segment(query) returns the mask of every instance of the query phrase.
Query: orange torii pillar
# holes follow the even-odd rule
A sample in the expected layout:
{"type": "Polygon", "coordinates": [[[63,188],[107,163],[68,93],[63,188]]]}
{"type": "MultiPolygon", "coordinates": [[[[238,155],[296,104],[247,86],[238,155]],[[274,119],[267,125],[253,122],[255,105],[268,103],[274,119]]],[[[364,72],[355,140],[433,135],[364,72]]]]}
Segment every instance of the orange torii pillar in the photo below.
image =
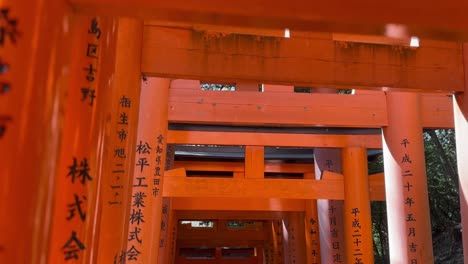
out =
{"type": "Polygon", "coordinates": [[[281,220],[275,220],[277,221],[273,221],[273,225],[274,239],[273,238],[274,248],[275,252],[274,257],[275,264],[281,264],[285,263],[284,260],[284,242],[283,229],[283,225],[281,220]]]}
{"type": "Polygon", "coordinates": [[[58,156],[63,104],[67,85],[70,52],[69,48],[72,43],[70,39],[70,19],[68,11],[67,1],[60,0],[42,1],[18,0],[1,0],[0,5],[0,23],[2,38],[0,44],[0,220],[0,263],[47,263],[47,258],[53,190],[53,178],[58,156]]]}
{"type": "Polygon", "coordinates": [[[128,223],[132,189],[135,156],[136,138],[138,123],[140,92],[140,84],[141,74],[139,68],[141,53],[141,45],[143,26],[142,21],[120,17],[118,21],[115,62],[115,73],[112,82],[112,94],[109,99],[111,104],[109,119],[106,129],[103,166],[102,171],[99,206],[100,218],[98,249],[96,253],[97,263],[121,263],[125,260],[128,235],[128,223]]]}
{"type": "Polygon", "coordinates": [[[108,39],[115,40],[115,34],[116,20],[95,18],[96,17],[75,16],[72,29],[74,36],[72,50],[75,51],[72,56],[71,74],[65,110],[65,116],[59,161],[55,178],[54,214],[51,220],[51,234],[48,263],[65,263],[69,261],[84,263],[92,263],[96,255],[98,214],[97,199],[101,175],[100,165],[103,161],[103,154],[106,119],[111,114],[110,109],[111,85],[107,80],[114,74],[114,62],[108,59],[115,57],[115,41],[103,41],[108,39]]]}
{"type": "Polygon", "coordinates": [[[390,92],[387,94],[388,126],[383,129],[383,145],[386,195],[388,222],[390,261],[396,263],[425,264],[433,262],[431,228],[426,175],[423,137],[422,132],[420,108],[420,95],[416,93],[390,92]]]}
{"type": "MultiPolygon", "coordinates": [[[[161,210],[162,215],[161,224],[160,243],[158,261],[158,263],[169,263],[170,255],[170,249],[171,245],[170,242],[171,236],[170,238],[171,232],[170,225],[172,210],[171,201],[171,197],[163,197],[162,212],[161,210]]],[[[174,165],[175,147],[174,145],[167,145],[166,156],[165,170],[173,169],[174,165]]]]}
{"type": "MultiPolygon", "coordinates": [[[[454,107],[455,130],[457,162],[459,178],[460,208],[461,214],[462,228],[466,232],[462,232],[463,240],[464,264],[468,263],[468,234],[467,229],[468,231],[468,155],[467,149],[468,143],[468,87],[468,72],[465,70],[465,92],[454,96],[453,106],[454,107]]],[[[468,50],[468,44],[464,43],[463,46],[464,53],[463,51],[465,69],[468,67],[468,55],[466,51],[468,50]]]]}
{"type": "MultiPolygon", "coordinates": [[[[318,225],[320,240],[320,248],[321,262],[325,264],[332,263],[339,263],[340,261],[344,261],[345,254],[343,216],[343,201],[317,199],[318,225]]],[[[315,175],[316,179],[321,179],[322,173],[325,170],[340,173],[341,171],[341,149],[321,148],[314,148],[315,175]]]]}
{"type": "Polygon", "coordinates": [[[344,235],[346,255],[345,259],[345,263],[374,264],[372,227],[370,203],[368,174],[367,163],[367,152],[365,148],[351,147],[342,149],[342,162],[344,178],[344,189],[345,193],[344,208],[344,235]]]}
{"type": "Polygon", "coordinates": [[[133,184],[133,190],[129,223],[129,229],[127,250],[126,255],[127,263],[158,263],[162,212],[162,192],[164,168],[166,157],[168,121],[168,96],[170,83],[169,79],[147,77],[143,79],[141,90],[139,120],[133,184]]]}
{"type": "MultiPolygon", "coordinates": [[[[264,259],[265,264],[274,264],[274,256],[275,252],[274,245],[275,236],[274,227],[274,222],[272,221],[266,221],[264,230],[266,234],[266,238],[267,238],[264,243],[263,249],[264,259]]],[[[261,252],[257,253],[261,255],[261,252]]]]}
{"type": "Polygon", "coordinates": [[[306,251],[307,263],[314,264],[321,264],[320,249],[320,242],[319,227],[317,205],[317,200],[310,200],[306,202],[306,206],[304,222],[306,228],[305,229],[306,251]]]}
{"type": "Polygon", "coordinates": [[[304,216],[302,212],[289,212],[288,215],[288,235],[289,257],[289,263],[293,264],[306,263],[306,254],[305,249],[306,251],[305,238],[305,231],[304,216]]]}

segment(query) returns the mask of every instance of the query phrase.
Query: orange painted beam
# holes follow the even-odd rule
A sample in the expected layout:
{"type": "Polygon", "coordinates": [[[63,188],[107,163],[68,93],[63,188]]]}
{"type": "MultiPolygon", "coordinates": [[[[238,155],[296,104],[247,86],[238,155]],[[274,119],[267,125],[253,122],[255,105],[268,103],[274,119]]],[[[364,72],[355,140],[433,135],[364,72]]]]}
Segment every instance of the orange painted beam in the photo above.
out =
{"type": "Polygon", "coordinates": [[[237,240],[249,241],[250,240],[266,240],[265,232],[262,230],[258,231],[246,230],[219,231],[211,230],[198,230],[195,232],[185,232],[179,229],[179,231],[177,234],[177,239],[194,240],[237,240]]]}
{"type": "MultiPolygon", "coordinates": [[[[382,127],[388,125],[386,97],[385,93],[364,93],[358,90],[358,94],[353,95],[341,94],[326,94],[314,93],[310,94],[296,93],[275,93],[227,92],[194,90],[183,82],[171,86],[169,102],[169,121],[177,123],[205,123],[247,125],[317,126],[352,127],[382,127]]],[[[428,128],[453,128],[453,105],[450,96],[443,94],[422,94],[421,101],[422,125],[428,128]]]]}
{"type": "Polygon", "coordinates": [[[183,144],[228,145],[239,145],[243,146],[248,145],[276,146],[281,147],[318,147],[339,148],[349,146],[359,146],[374,149],[378,149],[382,148],[382,142],[381,135],[333,135],[311,134],[294,134],[272,133],[235,132],[215,132],[193,131],[180,131],[168,130],[168,144],[183,144]]]}
{"type": "Polygon", "coordinates": [[[193,197],[173,197],[172,202],[173,210],[224,210],[228,209],[232,211],[305,211],[305,201],[298,199],[282,199],[278,198],[260,199],[262,198],[255,199],[239,197],[241,198],[215,198],[193,197]]]}
{"type": "MultiPolygon", "coordinates": [[[[165,177],[163,196],[168,197],[190,197],[237,198],[272,198],[295,199],[324,199],[343,200],[344,196],[343,181],[335,180],[328,180],[276,179],[254,179],[226,178],[209,178],[165,177]]],[[[371,199],[374,200],[383,196],[381,190],[376,188],[372,188],[371,199]]]]}
{"type": "Polygon", "coordinates": [[[154,19],[163,22],[176,22],[191,25],[210,25],[226,27],[244,27],[250,30],[254,28],[263,28],[275,32],[288,27],[294,30],[348,32],[381,35],[387,31],[389,22],[407,25],[403,32],[409,36],[414,35],[444,38],[465,36],[464,34],[468,28],[464,11],[468,9],[468,4],[461,0],[451,0],[429,4],[422,0],[412,0],[405,2],[404,6],[395,4],[392,0],[384,0],[377,3],[361,0],[348,1],[344,3],[338,0],[328,1],[314,1],[298,0],[273,2],[264,0],[243,0],[221,4],[214,0],[207,0],[202,2],[178,0],[155,1],[147,0],[122,0],[118,1],[108,0],[72,0],[71,2],[77,11],[95,14],[137,16],[154,19]],[[423,15],[415,16],[413,10],[419,10],[423,15]]]}
{"type": "Polygon", "coordinates": [[[191,123],[210,123],[244,125],[259,125],[313,126],[358,127],[380,127],[386,125],[386,107],[384,95],[356,95],[334,94],[268,93],[236,92],[198,91],[183,89],[176,89],[170,91],[169,116],[170,122],[191,123]]]}
{"type": "MultiPolygon", "coordinates": [[[[225,171],[240,172],[244,172],[244,168],[243,163],[239,162],[211,162],[189,161],[175,161],[174,168],[183,168],[187,171],[225,171]]],[[[295,164],[283,163],[265,162],[264,171],[267,172],[299,173],[314,173],[314,164],[295,164]]]]}
{"type": "Polygon", "coordinates": [[[224,210],[220,211],[208,210],[177,210],[176,213],[176,217],[181,220],[193,220],[204,219],[209,220],[213,219],[236,220],[276,220],[281,219],[285,217],[285,213],[281,211],[240,211],[224,210]]]}
{"type": "Polygon", "coordinates": [[[232,35],[213,34],[191,30],[149,26],[145,26],[142,62],[141,67],[142,72],[148,75],[187,79],[204,79],[228,81],[248,81],[260,83],[282,84],[311,87],[350,88],[380,89],[384,87],[425,91],[463,91],[464,86],[461,45],[457,43],[443,43],[421,42],[419,49],[388,45],[337,42],[329,38],[296,38],[260,37],[249,35],[232,35]]]}
{"type": "Polygon", "coordinates": [[[199,240],[187,239],[177,239],[177,248],[196,248],[219,247],[235,247],[233,248],[240,247],[256,247],[263,244],[265,240],[226,240],[220,239],[215,241],[203,239],[199,240]]]}

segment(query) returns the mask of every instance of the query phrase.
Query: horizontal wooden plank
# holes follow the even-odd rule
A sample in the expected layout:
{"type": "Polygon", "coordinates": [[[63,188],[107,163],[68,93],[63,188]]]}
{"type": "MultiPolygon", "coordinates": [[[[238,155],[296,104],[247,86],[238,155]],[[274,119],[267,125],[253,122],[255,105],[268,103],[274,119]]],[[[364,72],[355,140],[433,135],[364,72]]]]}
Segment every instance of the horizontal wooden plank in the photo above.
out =
{"type": "MultiPolygon", "coordinates": [[[[344,200],[344,194],[343,181],[335,180],[320,180],[296,179],[292,180],[286,179],[257,179],[217,178],[198,178],[176,177],[165,177],[164,184],[163,195],[166,197],[188,197],[221,198],[271,198],[294,199],[321,199],[344,200]]],[[[378,195],[374,196],[373,192],[381,192],[381,188],[370,188],[370,192],[371,200],[382,195],[378,195]]],[[[224,210],[230,209],[227,206],[224,210]]]]}
{"type": "Polygon", "coordinates": [[[295,199],[288,199],[272,198],[266,199],[262,198],[254,199],[241,197],[239,198],[220,198],[192,197],[175,197],[171,198],[172,204],[171,210],[213,210],[217,211],[220,210],[243,211],[305,211],[305,200],[295,199]]]}
{"type": "Polygon", "coordinates": [[[252,0],[242,0],[223,2],[212,0],[196,1],[176,0],[70,0],[74,10],[92,15],[121,16],[148,18],[160,21],[160,24],[183,23],[193,27],[206,25],[224,27],[229,31],[257,34],[258,29],[266,29],[279,36],[286,27],[292,29],[291,36],[294,36],[295,30],[304,31],[329,31],[359,33],[381,35],[389,31],[390,23],[406,25],[400,32],[405,35],[412,35],[443,38],[451,37],[455,38],[465,36],[468,29],[465,12],[468,8],[468,4],[462,0],[450,0],[435,2],[430,2],[422,0],[408,0],[402,4],[389,0],[373,1],[357,0],[341,1],[337,0],[319,1],[298,0],[282,1],[252,0]],[[232,27],[248,28],[246,30],[237,30],[232,27]]]}
{"type": "Polygon", "coordinates": [[[220,34],[214,35],[193,30],[146,26],[144,32],[141,71],[149,75],[188,79],[202,79],[228,81],[238,81],[318,87],[343,88],[361,88],[372,89],[385,87],[390,88],[423,90],[428,91],[463,91],[464,87],[461,45],[447,45],[443,47],[425,46],[423,41],[418,49],[395,46],[358,43],[344,43],[328,39],[261,37],[249,35],[234,34],[226,35],[220,34]]]}
{"type": "Polygon", "coordinates": [[[286,214],[281,211],[259,211],[255,212],[249,211],[228,211],[198,210],[179,210],[175,213],[178,220],[214,220],[218,219],[231,220],[276,220],[286,218],[286,214]]]}
{"type": "Polygon", "coordinates": [[[243,146],[250,145],[267,146],[290,147],[321,147],[340,148],[344,147],[355,146],[373,149],[382,149],[382,143],[381,135],[330,135],[306,134],[263,133],[237,132],[216,132],[194,131],[184,131],[168,130],[168,144],[175,144],[211,145],[226,145],[243,146]]]}
{"type": "MultiPolygon", "coordinates": [[[[244,163],[240,162],[210,162],[188,161],[174,161],[174,168],[185,168],[186,171],[215,171],[244,172],[244,163]]],[[[296,164],[280,163],[266,162],[264,172],[301,173],[314,173],[314,164],[296,164]]]]}
{"type": "Polygon", "coordinates": [[[385,95],[353,95],[335,94],[265,93],[241,92],[191,91],[179,89],[175,89],[170,91],[169,106],[169,122],[184,123],[207,123],[241,125],[259,125],[308,126],[353,127],[381,127],[387,125],[386,104],[385,95]]]}
{"type": "MultiPolygon", "coordinates": [[[[233,92],[206,91],[190,89],[181,89],[186,86],[179,81],[170,91],[169,104],[169,121],[177,123],[248,125],[311,126],[352,127],[383,127],[388,125],[385,93],[360,93],[356,95],[334,94],[273,93],[233,92]]],[[[453,110],[451,97],[445,94],[422,94],[421,101],[422,126],[428,128],[453,128],[453,110]]]]}

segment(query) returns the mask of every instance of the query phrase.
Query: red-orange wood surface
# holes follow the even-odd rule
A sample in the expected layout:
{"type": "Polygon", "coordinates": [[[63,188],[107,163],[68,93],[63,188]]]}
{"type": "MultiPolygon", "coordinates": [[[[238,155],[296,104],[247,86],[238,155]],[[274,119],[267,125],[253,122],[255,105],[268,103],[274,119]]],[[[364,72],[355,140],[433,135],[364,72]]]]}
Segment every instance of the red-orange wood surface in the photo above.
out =
{"type": "Polygon", "coordinates": [[[167,130],[168,126],[167,117],[167,100],[170,80],[161,78],[149,78],[142,80],[138,126],[137,145],[135,151],[135,162],[132,189],[132,196],[131,211],[129,221],[129,239],[127,247],[127,261],[140,261],[144,263],[157,263],[159,252],[162,211],[162,190],[166,159],[167,141],[167,130]]]}
{"type": "Polygon", "coordinates": [[[116,26],[116,20],[82,16],[75,16],[73,26],[74,42],[71,68],[70,82],[67,95],[63,131],[59,161],[54,179],[55,188],[54,197],[54,210],[53,217],[50,221],[51,233],[48,263],[65,263],[71,260],[81,263],[91,263],[96,249],[98,236],[95,235],[98,229],[97,200],[101,177],[100,165],[103,161],[102,151],[106,119],[110,110],[110,102],[107,100],[111,94],[108,80],[113,72],[113,60],[107,60],[114,56],[114,42],[106,42],[105,39],[115,39],[115,32],[111,29],[116,26]]]}
{"type": "Polygon", "coordinates": [[[139,68],[142,25],[141,21],[123,18],[118,19],[117,40],[113,39],[111,43],[116,41],[115,67],[112,68],[114,76],[111,83],[112,94],[109,98],[111,105],[109,117],[106,125],[104,155],[101,184],[101,192],[99,203],[100,222],[98,248],[95,255],[97,263],[111,262],[125,258],[126,247],[128,239],[128,221],[130,214],[132,186],[135,161],[136,136],[137,132],[140,94],[140,73],[139,68]],[[121,119],[125,115],[129,118],[124,125],[121,119]]]}
{"type": "Polygon", "coordinates": [[[381,135],[335,135],[313,134],[296,134],[274,133],[235,132],[216,132],[194,131],[182,131],[168,130],[168,143],[178,144],[225,145],[239,145],[243,146],[248,145],[267,146],[290,147],[322,147],[337,148],[349,146],[359,146],[374,149],[378,149],[382,147],[382,142],[381,135]]]}
{"type": "MultiPolygon", "coordinates": [[[[357,90],[355,95],[344,94],[296,93],[255,93],[238,91],[234,92],[224,91],[211,91],[195,90],[184,82],[179,82],[171,87],[169,101],[169,120],[173,122],[194,123],[209,123],[243,125],[320,126],[318,125],[341,127],[381,127],[387,125],[387,114],[386,95],[382,92],[370,93],[363,90],[357,90]]],[[[422,125],[429,128],[453,128],[453,111],[451,97],[446,94],[423,94],[421,99],[422,125]]]]}
{"type": "Polygon", "coordinates": [[[240,211],[305,211],[305,201],[297,199],[287,199],[273,198],[269,199],[233,198],[214,198],[192,197],[189,198],[185,197],[174,197],[172,206],[174,210],[225,210],[229,207],[229,210],[240,211]]]}
{"type": "Polygon", "coordinates": [[[238,211],[228,210],[231,208],[225,208],[225,210],[216,210],[218,211],[210,210],[178,210],[175,214],[178,219],[183,220],[187,220],[206,219],[208,220],[213,219],[236,220],[276,220],[284,218],[287,215],[282,211],[238,211]]]}
{"type": "Polygon", "coordinates": [[[0,232],[0,263],[34,263],[43,264],[47,263],[48,243],[50,232],[50,222],[53,199],[54,175],[57,164],[63,117],[64,95],[67,89],[70,64],[71,29],[72,25],[69,14],[68,4],[63,0],[41,1],[17,0],[0,0],[0,8],[2,13],[0,21],[1,29],[0,60],[1,67],[0,76],[0,232]]]}
{"type": "Polygon", "coordinates": [[[315,38],[296,38],[260,37],[249,35],[225,35],[221,34],[215,35],[203,32],[192,30],[150,26],[145,26],[144,34],[143,55],[141,70],[146,74],[174,78],[219,80],[224,81],[250,81],[258,83],[284,84],[309,87],[356,88],[372,89],[385,87],[403,89],[434,91],[440,90],[451,91],[463,91],[463,69],[461,47],[458,43],[442,43],[424,42],[417,48],[402,47],[387,45],[336,42],[331,39],[315,38]]]}
{"type": "Polygon", "coordinates": [[[259,179],[264,178],[264,166],[265,168],[264,153],[265,151],[263,146],[246,146],[245,149],[245,168],[244,172],[245,174],[245,178],[254,179],[259,179]]]}
{"type": "Polygon", "coordinates": [[[244,0],[226,3],[213,0],[200,2],[179,0],[175,1],[127,0],[114,1],[110,0],[73,0],[72,3],[79,12],[98,13],[109,15],[136,15],[168,23],[181,22],[190,25],[212,25],[224,27],[245,27],[249,30],[263,28],[280,32],[287,28],[293,29],[291,35],[294,36],[294,30],[323,31],[330,31],[360,33],[380,35],[385,34],[391,23],[408,25],[408,29],[403,27],[402,34],[406,36],[416,35],[443,38],[465,36],[468,24],[465,20],[464,12],[468,7],[467,3],[461,0],[451,0],[429,4],[422,0],[412,0],[405,2],[405,5],[397,5],[394,1],[384,0],[377,3],[361,0],[355,0],[344,2],[336,0],[330,1],[313,1],[299,0],[274,2],[263,0],[256,0],[252,1],[244,0]],[[419,10],[423,15],[415,15],[415,10],[419,10]]]}
{"type": "Polygon", "coordinates": [[[344,148],[342,151],[342,164],[343,172],[346,176],[344,179],[345,185],[344,187],[345,191],[344,208],[343,212],[344,218],[344,230],[345,256],[344,260],[348,263],[374,263],[372,226],[369,187],[369,181],[367,175],[367,160],[366,149],[362,148],[344,148]]]}
{"type": "MultiPolygon", "coordinates": [[[[343,200],[344,198],[343,180],[320,180],[286,179],[253,179],[231,178],[212,178],[178,177],[166,177],[164,184],[164,189],[163,193],[164,197],[184,197],[243,198],[271,198],[294,199],[320,199],[343,200]]],[[[372,200],[382,200],[384,193],[382,184],[370,188],[372,200]]]]}
{"type": "MultiPolygon", "coordinates": [[[[225,171],[240,172],[244,172],[244,168],[243,163],[239,162],[217,162],[183,161],[175,161],[175,168],[184,168],[188,171],[225,171]]],[[[307,173],[312,176],[314,172],[314,165],[312,164],[283,163],[265,162],[264,169],[265,172],[272,172],[295,173],[307,173]]]]}

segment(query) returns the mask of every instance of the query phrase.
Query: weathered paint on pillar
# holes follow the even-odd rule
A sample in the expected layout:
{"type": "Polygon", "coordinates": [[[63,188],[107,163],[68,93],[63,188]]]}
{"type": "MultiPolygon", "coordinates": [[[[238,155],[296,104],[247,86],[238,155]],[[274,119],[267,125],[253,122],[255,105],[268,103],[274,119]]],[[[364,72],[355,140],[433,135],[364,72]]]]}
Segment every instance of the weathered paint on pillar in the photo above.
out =
{"type": "Polygon", "coordinates": [[[108,121],[106,127],[104,154],[99,202],[100,222],[98,248],[96,256],[97,263],[121,263],[125,260],[128,235],[128,223],[131,198],[135,156],[136,138],[138,123],[140,92],[140,84],[141,74],[139,68],[141,57],[141,46],[143,23],[135,19],[119,18],[117,32],[114,77],[110,79],[110,88],[112,93],[109,99],[111,104],[108,121]],[[127,117],[126,123],[121,119],[127,117]]]}
{"type": "MultiPolygon", "coordinates": [[[[321,262],[326,264],[343,262],[345,257],[343,215],[343,201],[318,199],[317,204],[318,219],[320,242],[320,248],[321,262]]],[[[341,173],[341,149],[319,148],[314,149],[315,175],[316,179],[321,179],[322,172],[325,170],[333,172],[341,173]]]]}
{"type": "Polygon", "coordinates": [[[0,263],[47,263],[48,245],[52,207],[53,182],[57,162],[63,117],[61,112],[64,102],[64,95],[68,84],[70,55],[69,47],[71,40],[69,9],[66,1],[59,0],[43,1],[15,0],[0,0],[0,29],[1,33],[0,50],[0,232],[0,263]]]}
{"type": "MultiPolygon", "coordinates": [[[[462,226],[462,230],[468,230],[468,147],[468,95],[467,91],[468,81],[468,44],[464,43],[463,46],[464,51],[463,55],[465,71],[465,92],[454,96],[453,104],[454,108],[454,112],[456,147],[457,164],[458,168],[460,201],[460,210],[462,226]]],[[[464,263],[468,264],[468,232],[462,232],[464,259],[464,263]]]]}
{"type": "Polygon", "coordinates": [[[162,192],[164,168],[166,160],[167,137],[168,121],[168,96],[170,83],[169,79],[147,77],[143,79],[141,91],[135,166],[133,185],[133,190],[129,223],[129,236],[126,255],[127,259],[127,263],[157,263],[159,251],[162,210],[162,192]]]}
{"type": "Polygon", "coordinates": [[[426,175],[423,137],[422,133],[420,107],[420,97],[417,93],[387,92],[388,126],[383,129],[383,144],[388,226],[390,258],[392,263],[408,263],[412,264],[433,263],[431,228],[426,175]]]}
{"type": "MultiPolygon", "coordinates": [[[[169,263],[171,242],[170,237],[171,232],[170,225],[170,216],[172,212],[171,205],[171,197],[164,197],[163,200],[162,209],[161,213],[162,213],[161,225],[160,242],[159,254],[158,259],[158,263],[169,263]]],[[[169,170],[174,167],[175,145],[167,145],[165,170],[169,170]]]]}
{"type": "Polygon", "coordinates": [[[296,264],[302,263],[306,263],[306,254],[305,249],[306,251],[305,238],[305,233],[304,214],[301,212],[290,212],[288,217],[289,227],[288,231],[289,239],[289,250],[290,254],[289,263],[296,264]]]}
{"type": "Polygon", "coordinates": [[[71,260],[81,263],[88,263],[92,261],[96,244],[97,222],[97,200],[100,177],[100,166],[102,158],[105,125],[110,93],[107,80],[109,71],[102,69],[109,67],[107,59],[113,56],[113,44],[102,40],[113,38],[112,28],[114,21],[110,19],[102,19],[93,17],[75,16],[73,31],[75,35],[74,41],[70,81],[66,103],[62,142],[61,143],[60,158],[55,179],[54,213],[51,225],[51,233],[49,263],[64,263],[71,260]]]}
{"type": "Polygon", "coordinates": [[[374,264],[372,227],[369,191],[369,186],[367,164],[367,152],[365,148],[350,147],[342,149],[342,162],[344,178],[344,189],[345,193],[344,208],[344,231],[346,255],[345,260],[346,263],[361,264],[374,264]]]}

